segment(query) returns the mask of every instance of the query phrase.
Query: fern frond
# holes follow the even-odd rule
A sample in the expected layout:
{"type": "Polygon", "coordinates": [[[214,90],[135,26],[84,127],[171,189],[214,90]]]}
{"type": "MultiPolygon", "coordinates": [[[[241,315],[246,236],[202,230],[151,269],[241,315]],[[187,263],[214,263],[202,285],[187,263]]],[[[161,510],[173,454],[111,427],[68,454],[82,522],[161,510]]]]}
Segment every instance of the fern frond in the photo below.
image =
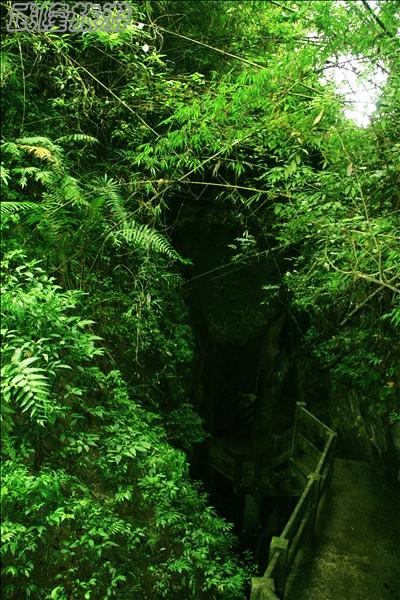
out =
{"type": "Polygon", "coordinates": [[[124,200],[121,195],[118,182],[104,174],[104,177],[98,179],[95,183],[95,189],[99,196],[104,202],[113,215],[121,224],[127,220],[127,215],[124,206],[124,200]]]}
{"type": "Polygon", "coordinates": [[[55,157],[51,152],[51,151],[43,147],[37,146],[32,146],[24,144],[20,144],[20,147],[27,151],[27,152],[32,154],[37,158],[38,158],[42,160],[47,160],[50,162],[57,162],[56,158],[55,157]]]}
{"type": "Polygon", "coordinates": [[[63,202],[64,203],[70,203],[74,206],[86,206],[87,202],[83,196],[77,180],[69,175],[65,175],[61,181],[60,186],[60,190],[63,202]]]}
{"type": "Polygon", "coordinates": [[[98,143],[98,139],[94,137],[89,135],[83,134],[73,134],[71,135],[63,136],[55,140],[57,143],[72,142],[80,142],[82,141],[88,144],[93,144],[98,143]]]}
{"type": "Polygon", "coordinates": [[[29,411],[30,417],[35,419],[38,423],[42,424],[48,419],[53,408],[49,395],[49,383],[44,369],[31,365],[39,359],[39,357],[29,357],[19,361],[19,353],[17,353],[9,364],[2,368],[2,393],[5,403],[17,402],[22,412],[29,411]]]}
{"type": "Polygon", "coordinates": [[[19,179],[18,183],[21,187],[22,189],[26,187],[28,180],[28,176],[33,175],[40,170],[38,167],[30,166],[27,167],[15,168],[11,171],[13,175],[18,175],[19,179]]]}
{"type": "Polygon", "coordinates": [[[54,164],[59,163],[63,153],[61,147],[48,138],[41,136],[36,136],[32,137],[25,137],[16,139],[16,145],[41,160],[45,160],[54,164]]]}
{"type": "Polygon", "coordinates": [[[14,214],[20,211],[26,211],[38,209],[38,205],[36,203],[27,201],[0,201],[0,214],[14,214]]]}
{"type": "Polygon", "coordinates": [[[52,172],[50,171],[37,170],[34,174],[34,177],[37,182],[41,183],[46,186],[50,184],[53,179],[54,176],[52,172]]]}
{"type": "Polygon", "coordinates": [[[37,172],[41,170],[37,167],[33,166],[28,166],[26,167],[21,167],[15,168],[12,170],[13,174],[32,174],[37,172]]]}
{"type": "Polygon", "coordinates": [[[177,260],[188,265],[189,261],[178,254],[167,239],[161,234],[150,227],[146,224],[140,225],[133,221],[129,222],[124,222],[119,230],[111,234],[114,241],[118,246],[123,241],[128,244],[146,251],[153,251],[165,255],[174,260],[177,260]]]}
{"type": "Polygon", "coordinates": [[[58,188],[54,191],[43,194],[43,200],[40,205],[41,209],[41,213],[33,214],[32,217],[31,223],[40,222],[40,226],[42,233],[49,242],[52,243],[59,241],[63,231],[66,231],[71,226],[73,218],[64,208],[65,200],[61,189],[58,188]]]}
{"type": "Polygon", "coordinates": [[[7,169],[2,165],[0,165],[0,179],[3,184],[7,186],[8,186],[8,183],[11,178],[9,169],[7,169]]]}
{"type": "Polygon", "coordinates": [[[35,136],[31,137],[25,137],[16,139],[15,141],[17,145],[25,145],[35,147],[39,147],[44,148],[50,151],[53,155],[58,155],[62,154],[62,148],[47,137],[39,136],[35,136]]]}
{"type": "Polygon", "coordinates": [[[5,142],[0,145],[2,155],[3,154],[7,154],[9,155],[14,159],[18,159],[21,157],[22,153],[21,149],[20,149],[16,143],[12,142],[5,142]]]}
{"type": "Polygon", "coordinates": [[[114,536],[122,533],[127,530],[127,525],[126,521],[120,520],[116,520],[110,524],[108,528],[108,534],[114,536]]]}
{"type": "Polygon", "coordinates": [[[70,204],[73,206],[84,207],[88,205],[88,204],[83,195],[77,179],[63,172],[57,178],[49,177],[49,181],[47,186],[48,193],[43,196],[46,211],[51,210],[59,210],[65,206],[70,204]]]}

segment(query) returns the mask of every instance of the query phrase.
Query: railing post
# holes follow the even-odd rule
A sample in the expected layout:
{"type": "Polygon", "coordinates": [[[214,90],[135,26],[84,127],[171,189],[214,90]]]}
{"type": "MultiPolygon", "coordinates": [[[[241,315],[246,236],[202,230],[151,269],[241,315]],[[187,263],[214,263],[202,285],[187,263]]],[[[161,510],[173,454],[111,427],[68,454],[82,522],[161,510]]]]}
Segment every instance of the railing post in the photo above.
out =
{"type": "MultiPolygon", "coordinates": [[[[270,546],[268,565],[263,577],[252,578],[251,600],[279,600],[284,600],[288,572],[297,553],[300,544],[303,540],[304,533],[310,529],[310,544],[314,541],[319,506],[322,495],[332,475],[336,437],[336,433],[307,411],[302,412],[307,404],[303,402],[297,402],[291,445],[290,456],[291,470],[295,460],[298,446],[299,436],[302,431],[302,421],[306,421],[305,425],[318,435],[327,438],[322,452],[318,451],[320,457],[315,471],[308,475],[308,482],[292,514],[283,531],[281,536],[272,538],[270,546]],[[276,587],[275,593],[274,582],[276,587]]],[[[304,450],[315,453],[313,444],[309,442],[310,446],[304,445],[304,450]]],[[[277,442],[274,438],[274,448],[276,452],[277,442]]]]}
{"type": "Polygon", "coordinates": [[[275,586],[273,578],[261,577],[252,577],[251,582],[252,583],[251,590],[250,600],[278,600],[278,599],[275,593],[275,586]]]}
{"type": "Polygon", "coordinates": [[[282,600],[284,599],[286,579],[287,573],[287,559],[289,542],[286,538],[273,536],[271,541],[270,548],[270,556],[274,553],[278,553],[279,558],[276,571],[277,573],[275,578],[277,590],[278,594],[281,596],[282,600]]]}
{"type": "Polygon", "coordinates": [[[314,542],[315,533],[320,497],[320,491],[322,478],[320,474],[314,473],[310,473],[307,478],[314,481],[314,484],[312,492],[311,517],[310,540],[310,545],[312,546],[314,542]]]}
{"type": "Polygon", "coordinates": [[[299,430],[299,413],[301,409],[306,407],[306,403],[304,402],[297,402],[296,405],[295,416],[291,446],[289,462],[291,462],[294,458],[296,452],[297,444],[297,438],[299,430]]]}
{"type": "Polygon", "coordinates": [[[334,432],[332,434],[332,447],[330,459],[330,463],[328,468],[329,470],[327,475],[326,488],[329,488],[332,479],[334,466],[336,450],[337,434],[338,433],[334,432]]]}

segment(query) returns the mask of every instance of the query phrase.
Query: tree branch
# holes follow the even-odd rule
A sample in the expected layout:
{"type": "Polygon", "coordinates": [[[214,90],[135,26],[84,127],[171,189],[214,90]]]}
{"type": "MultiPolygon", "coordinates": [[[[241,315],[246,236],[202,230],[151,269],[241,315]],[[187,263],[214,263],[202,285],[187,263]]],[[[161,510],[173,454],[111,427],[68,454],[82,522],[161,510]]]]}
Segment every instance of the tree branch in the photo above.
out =
{"type": "Polygon", "coordinates": [[[379,26],[385,33],[387,35],[393,39],[395,39],[395,35],[391,32],[390,32],[377,14],[371,8],[366,0],[361,0],[362,4],[371,15],[375,21],[379,26]]]}
{"type": "Polygon", "coordinates": [[[382,291],[382,287],[380,287],[376,289],[364,299],[361,303],[357,304],[355,308],[340,322],[339,327],[343,326],[356,314],[374,297],[380,292],[382,291]]]}
{"type": "MultiPolygon", "coordinates": [[[[380,279],[376,279],[375,277],[359,272],[354,272],[353,274],[358,277],[366,280],[381,286],[389,289],[395,292],[400,294],[400,289],[394,286],[387,282],[380,279]]],[[[397,280],[397,275],[396,278],[397,280]]]]}

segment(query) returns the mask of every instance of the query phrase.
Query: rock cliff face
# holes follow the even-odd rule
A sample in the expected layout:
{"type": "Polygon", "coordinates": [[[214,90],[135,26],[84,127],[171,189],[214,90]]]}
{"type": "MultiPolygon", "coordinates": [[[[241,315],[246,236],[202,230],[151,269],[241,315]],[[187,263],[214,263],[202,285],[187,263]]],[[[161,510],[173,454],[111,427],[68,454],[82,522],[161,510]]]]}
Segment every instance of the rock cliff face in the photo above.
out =
{"type": "MultiPolygon", "coordinates": [[[[184,208],[180,215],[181,226],[177,228],[177,246],[194,261],[193,269],[187,280],[188,300],[191,310],[193,327],[198,341],[199,364],[199,378],[195,395],[200,411],[206,419],[208,430],[215,435],[262,436],[266,437],[281,426],[287,426],[280,422],[284,411],[290,424],[292,410],[287,404],[286,394],[282,407],[283,383],[276,375],[287,353],[291,324],[283,302],[278,300],[268,304],[263,286],[267,284],[279,284],[280,274],[276,259],[260,247],[245,261],[232,261],[233,252],[230,247],[236,238],[243,234],[243,228],[233,217],[232,208],[218,207],[211,201],[200,206],[192,204],[184,208]]],[[[294,405],[295,397],[288,400],[294,405]]]]}
{"type": "Polygon", "coordinates": [[[257,223],[242,223],[233,206],[214,197],[196,199],[184,198],[171,219],[174,232],[174,244],[182,255],[190,257],[194,263],[187,271],[185,287],[191,314],[191,322],[197,342],[197,361],[193,395],[196,406],[205,421],[208,432],[216,436],[244,437],[254,440],[263,439],[266,447],[273,434],[282,432],[292,424],[295,401],[304,400],[318,414],[332,424],[338,435],[339,456],[382,463],[395,462],[396,451],[390,437],[390,433],[375,415],[372,420],[360,408],[356,390],[350,389],[337,393],[332,385],[330,370],[319,363],[303,339],[308,327],[307,322],[299,324],[288,311],[289,300],[282,292],[272,299],[262,287],[270,285],[280,286],[286,258],[270,252],[264,241],[268,233],[268,225],[257,233],[257,223]],[[231,248],[247,228],[259,239],[250,253],[236,260],[238,251],[231,248]]]}
{"type": "Polygon", "coordinates": [[[348,390],[346,394],[338,395],[332,390],[326,399],[326,409],[331,424],[338,434],[338,440],[337,453],[339,457],[366,461],[381,467],[388,471],[391,479],[400,468],[400,423],[395,423],[390,427],[376,414],[369,414],[362,405],[356,391],[348,390]]]}

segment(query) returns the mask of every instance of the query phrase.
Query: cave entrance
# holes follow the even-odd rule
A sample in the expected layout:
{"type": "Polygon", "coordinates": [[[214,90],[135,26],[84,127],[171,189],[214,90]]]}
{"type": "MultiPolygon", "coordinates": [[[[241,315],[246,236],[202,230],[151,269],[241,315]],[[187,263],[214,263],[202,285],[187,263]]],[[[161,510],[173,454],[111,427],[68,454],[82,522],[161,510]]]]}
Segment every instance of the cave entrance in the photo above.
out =
{"type": "Polygon", "coordinates": [[[255,338],[240,346],[226,346],[220,347],[209,356],[210,363],[209,368],[210,376],[214,378],[214,382],[211,382],[212,392],[210,399],[212,405],[210,409],[212,414],[211,425],[211,434],[219,438],[251,438],[253,431],[253,426],[256,414],[256,402],[258,382],[259,357],[261,338],[255,338]]]}
{"type": "Polygon", "coordinates": [[[298,499],[296,496],[269,496],[246,493],[237,493],[231,481],[209,468],[203,473],[203,480],[210,498],[210,503],[214,506],[218,514],[234,525],[234,532],[238,539],[240,551],[250,551],[259,569],[259,576],[263,573],[267,565],[270,544],[272,537],[280,535],[298,499]]]}
{"type": "MultiPolygon", "coordinates": [[[[260,410],[259,401],[267,383],[263,363],[268,357],[263,350],[266,342],[266,334],[265,331],[242,343],[219,343],[207,336],[207,343],[203,337],[202,347],[205,352],[203,376],[201,383],[203,404],[206,426],[211,439],[215,439],[244,455],[251,456],[259,449],[259,430],[260,410]]],[[[279,534],[288,518],[293,503],[291,498],[286,496],[274,497],[259,494],[255,491],[238,491],[231,480],[212,468],[205,444],[193,464],[197,464],[193,471],[193,475],[203,480],[212,504],[221,515],[234,525],[234,532],[238,536],[240,549],[251,551],[259,567],[261,573],[266,565],[271,537],[279,534]]],[[[273,435],[266,435],[265,448],[267,452],[273,435]]],[[[273,424],[268,422],[266,427],[270,428],[273,424]]]]}

